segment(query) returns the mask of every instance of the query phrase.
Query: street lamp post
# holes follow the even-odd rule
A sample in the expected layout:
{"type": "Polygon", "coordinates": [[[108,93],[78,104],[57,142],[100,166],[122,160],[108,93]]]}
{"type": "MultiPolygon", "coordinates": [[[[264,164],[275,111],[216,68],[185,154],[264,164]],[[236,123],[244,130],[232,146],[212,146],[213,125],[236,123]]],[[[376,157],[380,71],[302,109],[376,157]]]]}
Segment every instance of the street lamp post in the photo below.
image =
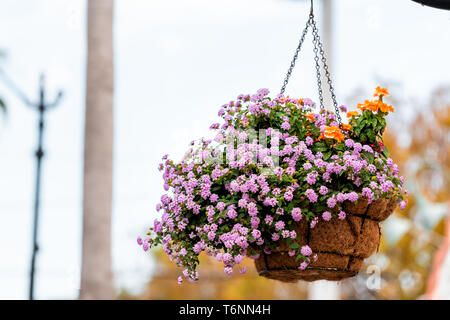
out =
{"type": "Polygon", "coordinates": [[[39,84],[39,101],[36,103],[32,102],[6,74],[3,70],[0,69],[0,74],[2,79],[6,84],[25,104],[33,109],[38,111],[39,115],[38,124],[38,146],[35,154],[37,162],[36,169],[35,194],[33,212],[33,230],[32,241],[33,241],[31,262],[30,271],[29,296],[30,301],[34,299],[35,270],[37,253],[39,249],[38,242],[38,227],[40,208],[41,184],[42,159],[44,155],[43,146],[43,137],[45,125],[45,117],[46,111],[55,107],[58,105],[62,96],[62,91],[58,92],[56,97],[53,102],[49,103],[45,100],[45,76],[41,73],[39,84]]]}
{"type": "Polygon", "coordinates": [[[38,227],[40,207],[40,199],[42,159],[44,155],[43,146],[43,138],[45,119],[45,112],[50,109],[56,106],[62,96],[62,92],[60,90],[57,96],[53,103],[47,104],[45,100],[45,78],[42,74],[40,78],[39,99],[39,103],[30,105],[39,112],[38,131],[38,146],[35,154],[37,162],[36,171],[35,190],[34,213],[33,220],[34,218],[33,229],[33,243],[30,273],[29,298],[31,300],[35,299],[34,298],[35,267],[36,261],[36,256],[39,249],[38,242],[38,227]]]}

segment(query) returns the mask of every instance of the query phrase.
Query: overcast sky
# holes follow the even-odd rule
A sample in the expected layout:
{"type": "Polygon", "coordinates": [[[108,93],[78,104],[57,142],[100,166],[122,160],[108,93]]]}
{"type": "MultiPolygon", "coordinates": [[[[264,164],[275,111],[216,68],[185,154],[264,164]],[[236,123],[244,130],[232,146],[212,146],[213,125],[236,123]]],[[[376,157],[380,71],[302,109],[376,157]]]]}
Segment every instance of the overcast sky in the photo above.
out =
{"type": "MultiPolygon", "coordinates": [[[[115,33],[116,90],[115,95],[115,151],[113,227],[113,254],[116,286],[138,293],[146,283],[151,273],[151,259],[135,244],[136,235],[143,234],[156,216],[154,208],[162,192],[162,181],[157,166],[162,155],[168,153],[179,159],[191,140],[208,134],[208,127],[216,118],[218,107],[242,93],[252,93],[263,86],[277,94],[308,14],[307,2],[282,0],[189,0],[116,0],[115,33]]],[[[42,71],[46,72],[50,100],[58,89],[64,89],[64,99],[58,108],[48,113],[45,141],[41,224],[39,229],[41,250],[38,257],[36,298],[77,298],[81,247],[81,204],[85,55],[85,19],[86,1],[30,0],[1,0],[0,7],[0,48],[8,54],[0,65],[31,98],[36,99],[38,75],[42,71]]],[[[450,84],[450,12],[423,7],[409,0],[340,0],[335,3],[333,29],[333,72],[338,100],[343,103],[357,89],[364,89],[368,98],[379,78],[401,83],[397,97],[426,101],[431,89],[441,84],[450,84]]],[[[28,108],[0,81],[0,94],[8,104],[8,116],[0,121],[0,298],[23,299],[27,297],[28,275],[31,250],[31,222],[34,187],[37,114],[28,108]]],[[[291,96],[316,98],[312,51],[309,37],[287,90],[291,96]]],[[[407,104],[399,112],[408,116],[407,104]]]]}

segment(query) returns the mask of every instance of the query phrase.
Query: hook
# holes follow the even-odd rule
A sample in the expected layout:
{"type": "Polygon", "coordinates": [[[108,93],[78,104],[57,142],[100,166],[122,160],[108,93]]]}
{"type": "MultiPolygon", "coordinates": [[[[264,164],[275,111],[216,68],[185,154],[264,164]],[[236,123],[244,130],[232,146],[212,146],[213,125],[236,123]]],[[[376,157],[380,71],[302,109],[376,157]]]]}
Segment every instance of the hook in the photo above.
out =
{"type": "Polygon", "coordinates": [[[310,8],[310,15],[313,15],[313,0],[311,0],[310,3],[311,3],[310,8]]]}

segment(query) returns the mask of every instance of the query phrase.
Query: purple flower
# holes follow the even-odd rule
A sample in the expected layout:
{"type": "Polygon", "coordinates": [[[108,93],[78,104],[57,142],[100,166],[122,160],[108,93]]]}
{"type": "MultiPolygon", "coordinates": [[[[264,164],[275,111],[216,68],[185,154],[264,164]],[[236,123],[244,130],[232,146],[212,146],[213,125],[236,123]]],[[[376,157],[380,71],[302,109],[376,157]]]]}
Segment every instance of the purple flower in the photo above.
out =
{"type": "Polygon", "coordinates": [[[318,216],[314,217],[310,224],[310,227],[312,228],[316,227],[315,226],[318,222],[318,217],[316,217],[318,216]]]}
{"type": "Polygon", "coordinates": [[[368,145],[364,145],[362,149],[367,152],[372,153],[373,153],[373,149],[369,146],[368,145]]]}
{"type": "Polygon", "coordinates": [[[296,207],[297,208],[293,208],[291,212],[292,216],[294,221],[300,221],[302,218],[301,209],[296,207]]]}
{"type": "Polygon", "coordinates": [[[231,219],[235,219],[237,216],[237,212],[233,209],[235,208],[230,208],[227,212],[227,216],[231,219]]]}
{"type": "Polygon", "coordinates": [[[327,211],[326,211],[322,213],[322,218],[326,221],[330,221],[332,217],[331,213],[327,211]]]}
{"type": "Polygon", "coordinates": [[[261,232],[259,230],[255,229],[252,231],[252,235],[256,240],[260,238],[261,236],[261,232]]]}
{"type": "Polygon", "coordinates": [[[375,173],[376,171],[376,167],[372,164],[371,164],[367,166],[367,170],[372,173],[375,173]]]}
{"type": "Polygon", "coordinates": [[[319,193],[322,195],[326,195],[328,192],[328,188],[325,186],[321,186],[319,190],[319,193]]]}
{"type": "Polygon", "coordinates": [[[247,205],[248,212],[250,216],[256,216],[258,212],[258,210],[255,203],[252,202],[247,205]]]}
{"type": "Polygon", "coordinates": [[[209,231],[207,236],[210,241],[214,241],[216,234],[215,232],[211,231],[209,231]]]}
{"type": "Polygon", "coordinates": [[[349,193],[346,195],[348,200],[352,202],[356,202],[357,201],[359,197],[357,193],[356,192],[353,192],[349,193]]]}
{"type": "Polygon", "coordinates": [[[406,206],[406,201],[401,201],[400,203],[400,207],[399,205],[400,210],[404,210],[406,206]]]}
{"type": "Polygon", "coordinates": [[[142,238],[140,237],[138,237],[137,240],[138,245],[142,245],[143,243],[142,238]]]}
{"type": "Polygon", "coordinates": [[[228,266],[227,266],[223,268],[225,269],[224,270],[225,274],[230,275],[234,272],[233,271],[232,267],[228,266]]]}
{"type": "Polygon", "coordinates": [[[307,245],[303,246],[302,246],[301,250],[301,254],[305,256],[309,256],[313,253],[312,252],[311,248],[307,245]]]}
{"type": "Polygon", "coordinates": [[[291,192],[286,192],[284,195],[284,199],[287,201],[292,201],[293,197],[293,193],[291,192]]]}
{"type": "Polygon", "coordinates": [[[310,202],[314,203],[317,202],[317,197],[318,197],[314,191],[313,189],[307,189],[305,192],[305,194],[308,198],[310,202]]]}
{"type": "Polygon", "coordinates": [[[291,127],[289,123],[290,122],[283,122],[281,126],[281,129],[285,130],[289,130],[291,127]]]}
{"type": "Polygon", "coordinates": [[[283,230],[285,226],[285,223],[283,221],[279,221],[275,223],[275,228],[278,230],[283,230]]]}
{"type": "Polygon", "coordinates": [[[226,204],[223,202],[218,202],[216,206],[216,207],[219,211],[223,211],[225,208],[226,204]]]}
{"type": "Polygon", "coordinates": [[[335,198],[333,197],[332,197],[328,199],[327,202],[327,206],[330,208],[334,208],[337,202],[335,198]]]}
{"type": "Polygon", "coordinates": [[[245,208],[247,205],[247,200],[242,198],[242,200],[241,198],[238,202],[238,207],[243,208],[245,208]]]}
{"type": "Polygon", "coordinates": [[[353,147],[354,145],[354,141],[352,139],[349,139],[345,140],[345,146],[349,148],[353,147]]]}
{"type": "Polygon", "coordinates": [[[341,221],[342,220],[346,218],[346,213],[344,211],[340,211],[338,215],[338,217],[341,221]]]}
{"type": "Polygon", "coordinates": [[[273,217],[272,216],[266,215],[265,219],[264,220],[267,225],[271,225],[273,221],[273,217]]]}
{"type": "Polygon", "coordinates": [[[305,270],[307,268],[308,264],[307,262],[302,262],[299,267],[300,270],[305,270]]]}
{"type": "Polygon", "coordinates": [[[315,171],[313,171],[309,173],[308,174],[306,178],[306,182],[311,185],[315,184],[316,182],[316,178],[318,175],[319,174],[315,171]]]}
{"type": "Polygon", "coordinates": [[[359,143],[355,143],[353,147],[356,152],[360,152],[362,150],[362,146],[361,143],[357,142],[359,143]]]}
{"type": "Polygon", "coordinates": [[[336,197],[337,201],[342,203],[343,202],[347,199],[346,195],[345,195],[341,193],[338,193],[336,197]]]}

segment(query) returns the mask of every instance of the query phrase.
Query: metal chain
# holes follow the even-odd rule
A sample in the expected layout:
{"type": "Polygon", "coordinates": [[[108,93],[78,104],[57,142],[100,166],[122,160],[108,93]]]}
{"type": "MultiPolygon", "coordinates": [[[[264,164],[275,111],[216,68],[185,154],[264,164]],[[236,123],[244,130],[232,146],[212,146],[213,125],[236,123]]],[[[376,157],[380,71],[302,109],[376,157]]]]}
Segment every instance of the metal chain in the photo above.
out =
{"type": "Polygon", "coordinates": [[[296,49],[295,53],[288,70],[281,89],[280,94],[284,93],[290,77],[292,73],[294,67],[303,43],[305,39],[310,23],[312,16],[311,14],[302,33],[302,35],[298,45],[296,49]]]}
{"type": "MultiPolygon", "coordinates": [[[[318,50],[319,52],[318,45],[317,34],[317,30],[314,29],[312,24],[310,24],[313,29],[312,28],[313,37],[313,41],[314,49],[313,49],[315,57],[314,56],[315,63],[317,82],[319,95],[320,109],[324,109],[323,98],[323,94],[321,77],[319,59],[318,50]]],[[[311,18],[312,22],[313,21],[312,19],[314,18],[311,18]]]]}
{"type": "Polygon", "coordinates": [[[318,87],[319,94],[320,108],[324,110],[323,100],[323,96],[322,85],[319,61],[319,55],[320,53],[323,69],[324,69],[332,100],[339,126],[342,130],[342,120],[338,106],[335,93],[327,63],[322,43],[320,39],[319,32],[316,23],[314,19],[313,8],[313,1],[311,0],[311,8],[309,18],[303,31],[298,45],[285,78],[281,89],[280,94],[284,93],[297,59],[303,43],[310,26],[312,29],[314,50],[315,58],[315,64],[318,87]]]}
{"type": "Polygon", "coordinates": [[[322,44],[320,40],[320,37],[318,33],[318,29],[316,25],[316,23],[313,18],[311,20],[312,30],[319,47],[320,54],[322,58],[322,63],[325,73],[329,87],[330,92],[336,115],[339,125],[340,128],[342,128],[342,120],[338,106],[335,93],[334,92],[334,88],[332,84],[331,76],[329,72],[327,62],[326,64],[326,59],[322,44]]]}

